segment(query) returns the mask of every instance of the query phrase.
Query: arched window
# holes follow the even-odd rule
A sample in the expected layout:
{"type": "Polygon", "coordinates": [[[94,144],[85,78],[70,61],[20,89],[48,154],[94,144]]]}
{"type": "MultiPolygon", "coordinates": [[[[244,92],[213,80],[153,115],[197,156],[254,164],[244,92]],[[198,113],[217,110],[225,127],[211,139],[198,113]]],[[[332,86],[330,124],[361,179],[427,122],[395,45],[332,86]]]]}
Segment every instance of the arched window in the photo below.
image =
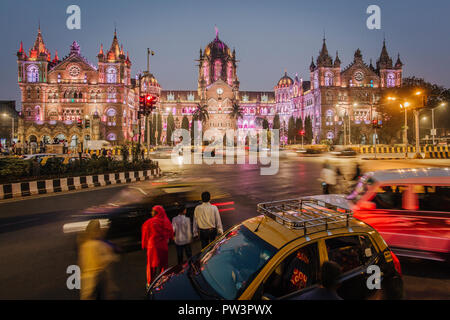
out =
{"type": "Polygon", "coordinates": [[[108,89],[108,99],[115,99],[116,97],[116,92],[115,88],[111,87],[109,88],[108,89]]]}
{"type": "Polygon", "coordinates": [[[116,110],[113,108],[109,108],[106,113],[107,119],[107,125],[110,126],[116,126],[116,110]]]}
{"type": "Polygon", "coordinates": [[[28,82],[38,82],[39,80],[39,70],[37,66],[33,64],[34,65],[30,65],[27,69],[27,76],[28,82]]]}
{"type": "Polygon", "coordinates": [[[109,67],[107,70],[107,83],[116,83],[117,81],[117,70],[113,67],[109,67]]]}
{"type": "Polygon", "coordinates": [[[115,133],[109,133],[107,136],[107,140],[110,141],[116,141],[117,138],[115,133]]]}
{"type": "Polygon", "coordinates": [[[329,72],[328,71],[325,75],[325,86],[332,86],[333,84],[333,74],[329,72]]]}
{"type": "Polygon", "coordinates": [[[387,87],[395,87],[395,75],[393,73],[389,73],[387,77],[387,87]]]}

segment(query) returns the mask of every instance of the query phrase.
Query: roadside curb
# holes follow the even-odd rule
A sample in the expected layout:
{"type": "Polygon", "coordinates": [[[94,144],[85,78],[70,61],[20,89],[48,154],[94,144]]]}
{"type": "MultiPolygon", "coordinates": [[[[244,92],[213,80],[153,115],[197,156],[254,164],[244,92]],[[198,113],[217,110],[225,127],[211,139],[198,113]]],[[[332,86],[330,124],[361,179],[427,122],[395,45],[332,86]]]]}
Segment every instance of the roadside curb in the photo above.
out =
{"type": "Polygon", "coordinates": [[[54,179],[33,181],[13,183],[0,185],[0,200],[24,197],[35,195],[49,194],[70,191],[92,188],[100,187],[117,184],[123,184],[154,179],[162,176],[162,172],[160,168],[156,168],[156,169],[105,174],[86,176],[71,177],[54,179]]]}

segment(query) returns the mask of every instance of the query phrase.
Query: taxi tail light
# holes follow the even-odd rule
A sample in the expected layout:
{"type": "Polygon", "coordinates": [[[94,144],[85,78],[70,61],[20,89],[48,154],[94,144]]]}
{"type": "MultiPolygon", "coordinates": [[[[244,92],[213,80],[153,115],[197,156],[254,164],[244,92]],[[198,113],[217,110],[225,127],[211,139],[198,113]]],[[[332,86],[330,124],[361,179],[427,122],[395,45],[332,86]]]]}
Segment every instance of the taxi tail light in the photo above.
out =
{"type": "Polygon", "coordinates": [[[399,260],[395,254],[391,251],[392,258],[393,260],[394,266],[399,275],[402,276],[402,274],[401,265],[399,260]]]}

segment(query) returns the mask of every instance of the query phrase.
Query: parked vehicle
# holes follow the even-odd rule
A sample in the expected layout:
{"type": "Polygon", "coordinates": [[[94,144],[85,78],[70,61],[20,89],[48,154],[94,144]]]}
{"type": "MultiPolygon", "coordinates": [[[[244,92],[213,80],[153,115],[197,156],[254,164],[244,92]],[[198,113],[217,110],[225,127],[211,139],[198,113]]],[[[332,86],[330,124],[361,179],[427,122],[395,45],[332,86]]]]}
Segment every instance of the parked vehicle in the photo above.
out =
{"type": "Polygon", "coordinates": [[[365,223],[354,219],[349,210],[324,204],[313,199],[305,200],[297,199],[258,204],[258,211],[261,215],[248,220],[230,229],[186,263],[170,268],[157,277],[148,290],[148,298],[155,300],[237,299],[250,300],[297,299],[310,290],[318,286],[319,268],[324,261],[333,260],[342,267],[343,273],[340,279],[339,296],[345,299],[369,299],[375,291],[369,290],[366,284],[369,275],[366,271],[369,265],[376,265],[380,267],[383,279],[391,279],[396,285],[396,292],[402,292],[402,284],[400,263],[377,232],[365,223]]]}

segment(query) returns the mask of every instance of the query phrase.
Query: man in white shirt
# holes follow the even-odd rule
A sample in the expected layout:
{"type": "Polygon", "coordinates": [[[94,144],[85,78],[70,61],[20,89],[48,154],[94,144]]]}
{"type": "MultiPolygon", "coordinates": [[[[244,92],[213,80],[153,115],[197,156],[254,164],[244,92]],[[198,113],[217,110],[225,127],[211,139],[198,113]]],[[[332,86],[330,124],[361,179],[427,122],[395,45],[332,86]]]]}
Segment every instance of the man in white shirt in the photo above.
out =
{"type": "Polygon", "coordinates": [[[187,209],[183,206],[181,213],[172,219],[172,224],[174,232],[174,241],[176,245],[178,264],[183,264],[183,252],[185,252],[188,260],[192,255],[191,244],[192,240],[191,223],[190,218],[186,216],[187,209]]]}
{"type": "Polygon", "coordinates": [[[216,236],[223,233],[223,229],[221,220],[219,212],[217,207],[209,203],[211,197],[209,192],[202,192],[202,204],[196,207],[194,213],[194,218],[193,231],[195,238],[198,234],[201,241],[202,249],[206,247],[210,243],[215,240],[216,236]]]}

